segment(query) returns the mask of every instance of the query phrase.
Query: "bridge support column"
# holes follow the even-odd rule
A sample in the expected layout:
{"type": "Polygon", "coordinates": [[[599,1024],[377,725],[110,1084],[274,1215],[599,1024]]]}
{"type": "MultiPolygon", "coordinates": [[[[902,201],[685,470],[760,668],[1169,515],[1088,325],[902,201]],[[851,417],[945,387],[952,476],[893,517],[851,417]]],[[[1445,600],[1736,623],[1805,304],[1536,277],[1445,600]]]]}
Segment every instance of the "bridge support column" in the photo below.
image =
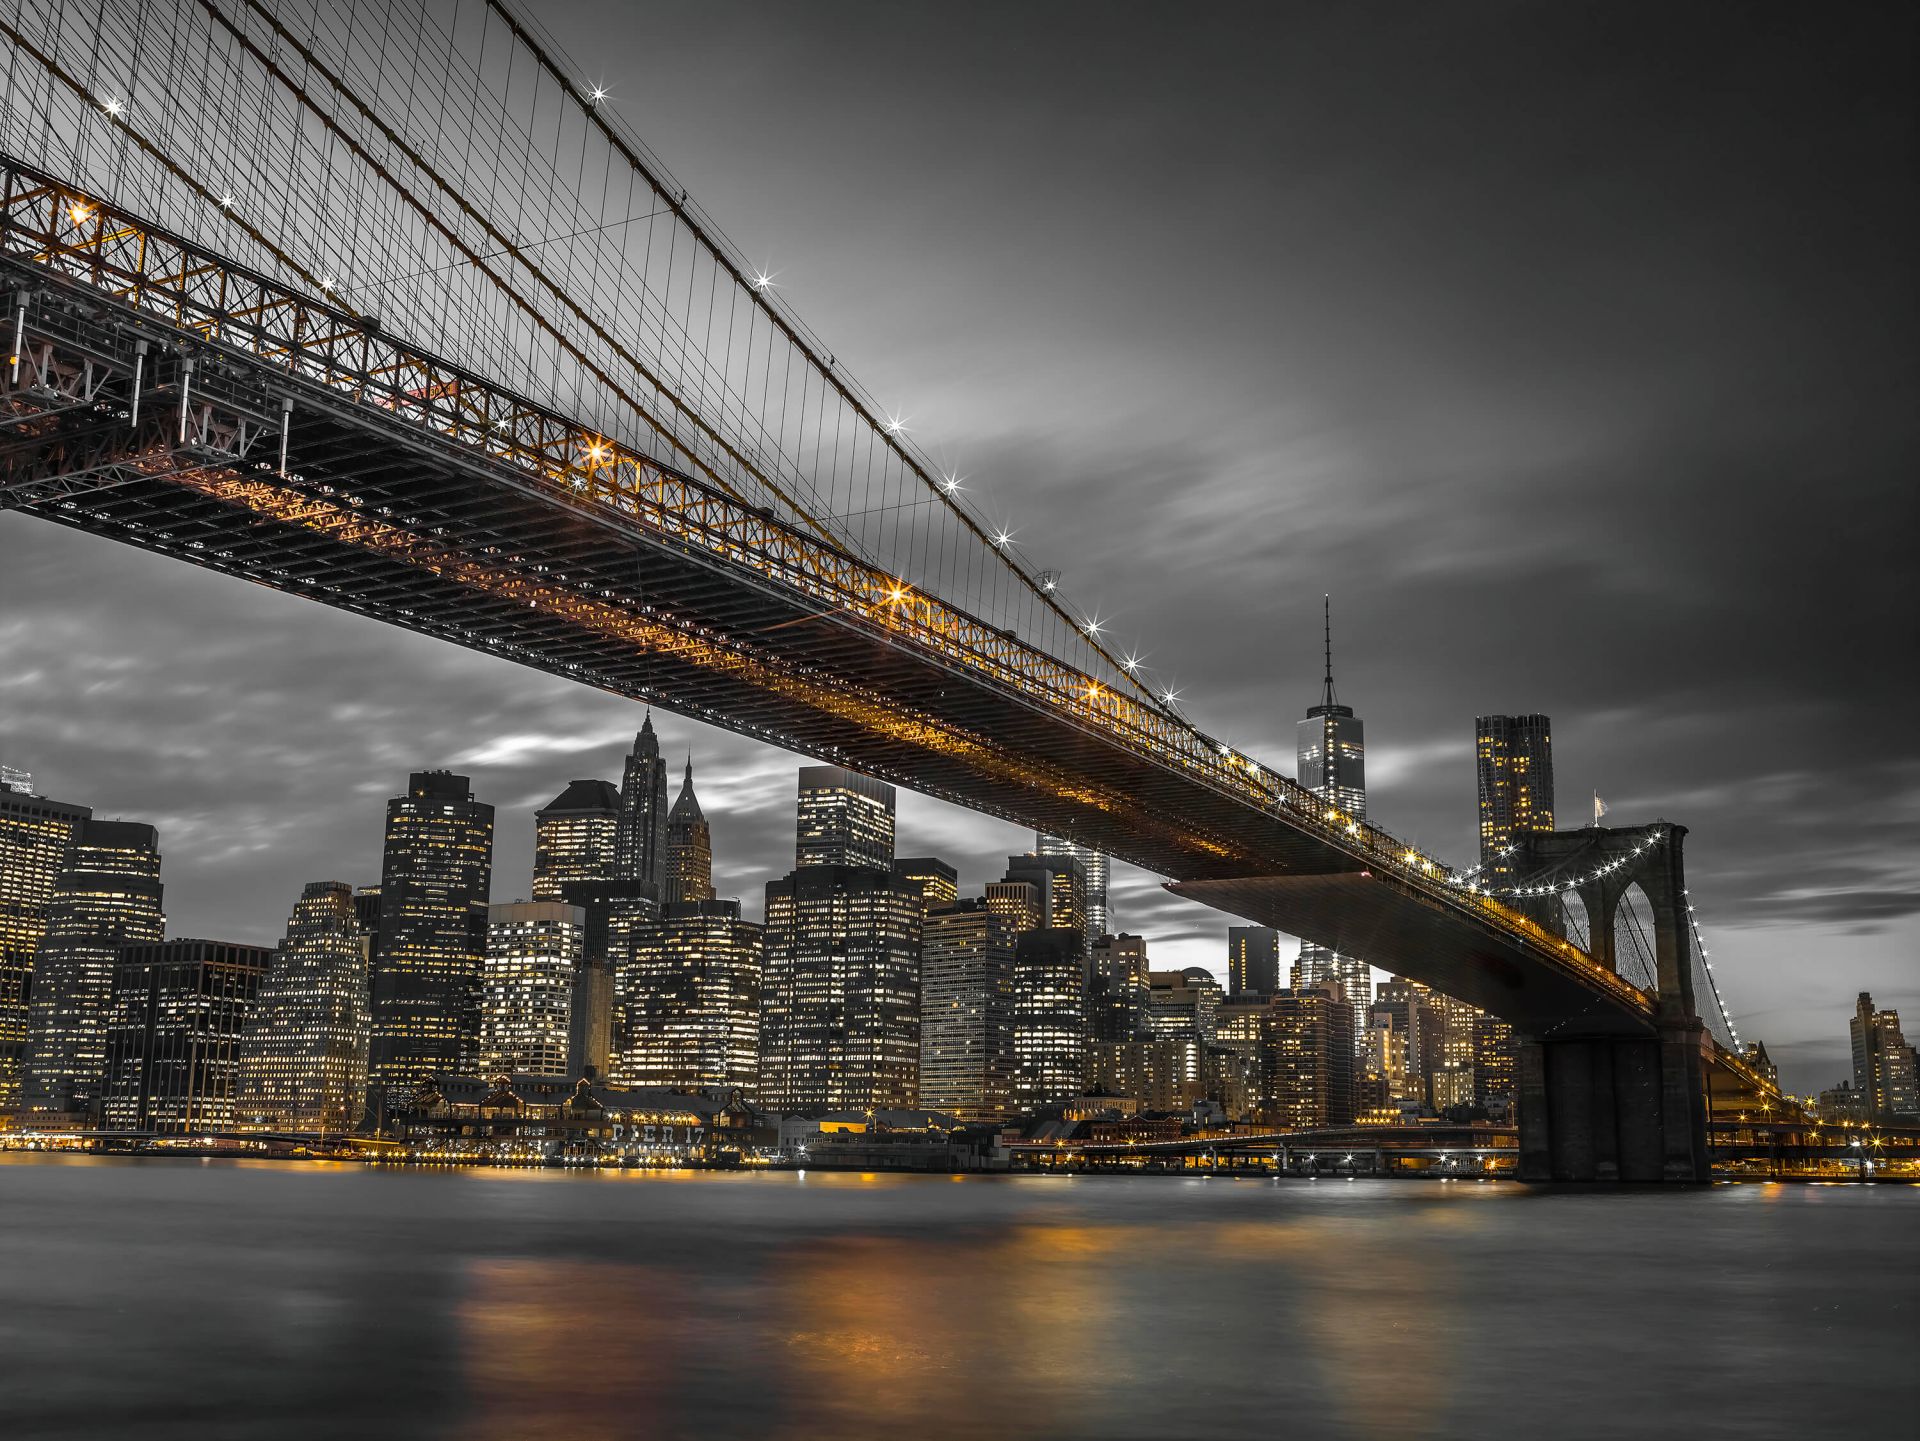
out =
{"type": "Polygon", "coordinates": [[[1519,1179],[1532,1182],[1703,1182],[1709,1179],[1703,1096],[1703,1056],[1700,1024],[1663,1026],[1658,1038],[1524,1039],[1518,1054],[1519,1179]]]}

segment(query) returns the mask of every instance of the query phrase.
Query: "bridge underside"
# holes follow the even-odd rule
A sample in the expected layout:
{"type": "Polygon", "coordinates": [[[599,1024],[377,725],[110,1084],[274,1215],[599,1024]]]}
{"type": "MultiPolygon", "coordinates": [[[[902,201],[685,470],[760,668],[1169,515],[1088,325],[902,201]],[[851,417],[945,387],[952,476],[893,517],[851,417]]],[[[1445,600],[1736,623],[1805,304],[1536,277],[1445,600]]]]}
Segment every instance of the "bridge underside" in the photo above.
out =
{"type": "Polygon", "coordinates": [[[12,437],[0,450],[0,504],[663,707],[1081,843],[1185,883],[1180,892],[1328,945],[1357,950],[1537,1034],[1575,1025],[1586,1034],[1649,1033],[1651,1005],[1577,953],[1564,957],[1406,879],[1374,880],[1365,859],[1337,838],[1258,805],[1204,773],[1123,742],[1067,708],[889,631],[885,617],[773,579],[680,516],[673,530],[588,502],[498,459],[279,366],[180,336],[85,286],[8,257],[0,267],[31,303],[27,336],[103,377],[85,405],[37,394],[24,382],[5,393],[12,437]],[[210,406],[275,434],[287,401],[285,474],[264,445],[181,443],[187,409],[210,406]],[[157,344],[134,421],[132,381],[136,340],[157,344]],[[198,368],[189,379],[172,355],[191,353],[198,368]]]}
{"type": "Polygon", "coordinates": [[[1501,1017],[1526,1035],[1643,1036],[1652,1034],[1651,1017],[1607,1004],[1576,973],[1538,966],[1467,918],[1408,890],[1395,879],[1355,869],[1341,873],[1176,881],[1167,887],[1175,894],[1400,970],[1451,996],[1501,1017]]]}

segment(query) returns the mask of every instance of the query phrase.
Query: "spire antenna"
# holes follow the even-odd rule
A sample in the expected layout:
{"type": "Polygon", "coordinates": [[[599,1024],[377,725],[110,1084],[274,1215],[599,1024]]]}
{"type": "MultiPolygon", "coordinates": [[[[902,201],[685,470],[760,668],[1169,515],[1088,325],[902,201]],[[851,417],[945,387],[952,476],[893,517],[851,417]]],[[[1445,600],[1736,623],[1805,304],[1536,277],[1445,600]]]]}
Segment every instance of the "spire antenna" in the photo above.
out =
{"type": "Polygon", "coordinates": [[[1330,613],[1330,593],[1323,595],[1323,614],[1325,657],[1325,667],[1323,705],[1332,706],[1336,703],[1333,674],[1330,613]]]}

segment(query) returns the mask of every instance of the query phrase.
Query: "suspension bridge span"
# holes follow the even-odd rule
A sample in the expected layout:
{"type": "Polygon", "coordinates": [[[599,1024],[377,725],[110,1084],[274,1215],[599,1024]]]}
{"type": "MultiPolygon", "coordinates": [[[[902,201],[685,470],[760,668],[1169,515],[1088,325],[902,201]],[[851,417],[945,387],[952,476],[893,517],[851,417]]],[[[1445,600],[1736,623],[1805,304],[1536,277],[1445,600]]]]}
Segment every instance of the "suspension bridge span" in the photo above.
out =
{"type": "Polygon", "coordinates": [[[1521,1173],[1545,1178],[1704,1179],[1709,1106],[1770,1088],[1700,1022],[1679,826],[1535,838],[1494,877],[1451,869],[1201,730],[972,504],[777,297],[531,20],[502,1],[376,5],[350,0],[106,0],[86,19],[39,0],[17,0],[0,19],[9,81],[0,131],[0,280],[10,347],[0,377],[0,505],[653,704],[1091,846],[1169,878],[1176,892],[1391,967],[1510,1022],[1521,1036],[1521,1173]],[[1657,972],[1643,988],[1621,974],[1610,918],[1632,882],[1652,900],[1657,972]],[[1584,947],[1563,936],[1536,898],[1576,887],[1598,918],[1584,947]]]}

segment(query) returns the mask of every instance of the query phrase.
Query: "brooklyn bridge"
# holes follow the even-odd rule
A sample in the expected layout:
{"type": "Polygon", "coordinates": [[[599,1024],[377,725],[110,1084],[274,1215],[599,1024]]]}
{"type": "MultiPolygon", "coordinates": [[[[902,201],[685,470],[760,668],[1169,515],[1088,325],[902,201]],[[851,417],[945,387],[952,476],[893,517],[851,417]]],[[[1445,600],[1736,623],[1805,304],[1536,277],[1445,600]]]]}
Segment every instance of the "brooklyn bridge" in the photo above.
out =
{"type": "Polygon", "coordinates": [[[100,1],[86,10],[30,0],[0,16],[9,97],[0,144],[0,284],[6,329],[0,505],[665,708],[1090,846],[1165,877],[1174,892],[1419,979],[1510,1023],[1520,1035],[1520,1174],[1535,1179],[1705,1180],[1715,1118],[1791,1107],[1701,1016],[1725,1017],[1694,927],[1679,824],[1534,835],[1491,868],[1463,872],[1336,808],[1206,731],[998,528],[780,298],[529,16],[501,0],[396,5],[376,30],[349,3],[295,6],[264,0],[100,1]],[[1653,916],[1650,966],[1630,976],[1613,917],[1630,890],[1653,916]],[[1584,934],[1563,924],[1566,895],[1583,902],[1584,934]]]}

